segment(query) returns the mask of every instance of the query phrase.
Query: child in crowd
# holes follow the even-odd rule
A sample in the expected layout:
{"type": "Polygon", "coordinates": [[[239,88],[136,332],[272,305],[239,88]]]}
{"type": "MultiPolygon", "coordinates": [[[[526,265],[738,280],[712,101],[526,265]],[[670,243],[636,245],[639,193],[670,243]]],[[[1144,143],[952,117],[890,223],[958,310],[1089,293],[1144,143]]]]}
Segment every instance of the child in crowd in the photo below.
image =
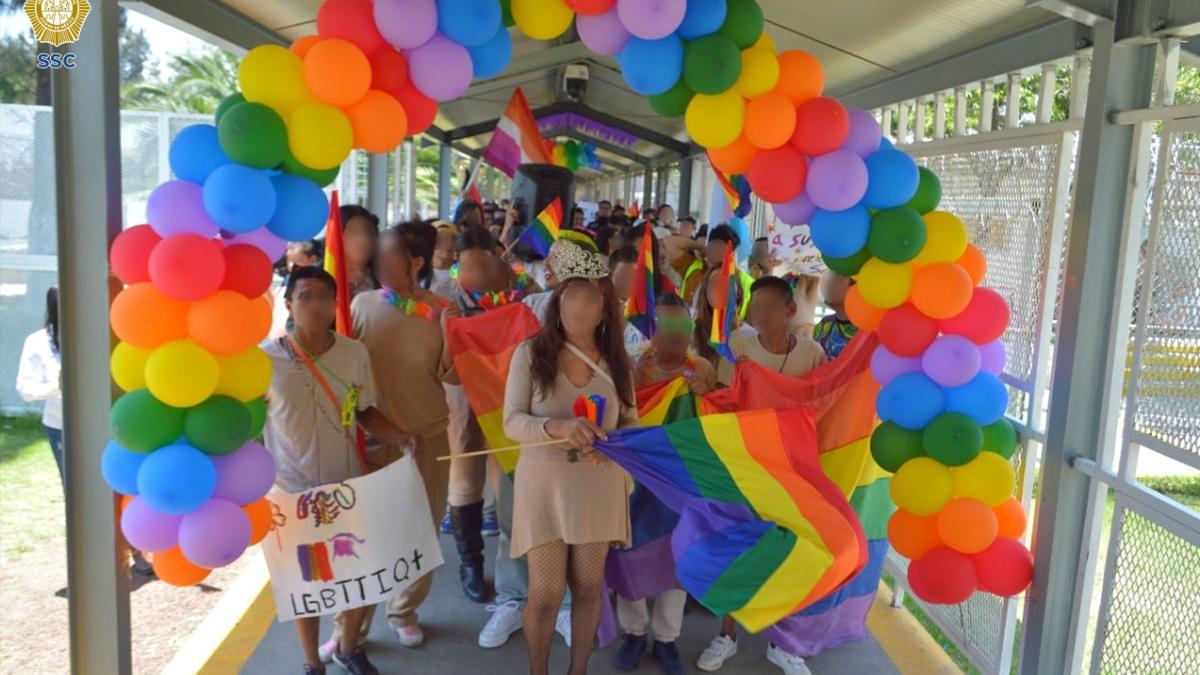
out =
{"type": "Polygon", "coordinates": [[[821,295],[825,303],[834,313],[823,317],[813,330],[814,338],[822,347],[829,358],[836,358],[855,335],[858,329],[850,320],[845,309],[845,298],[850,288],[855,284],[854,280],[830,270],[826,270],[820,281],[821,295]]]}
{"type": "Polygon", "coordinates": [[[434,223],[437,230],[437,238],[432,262],[433,272],[432,288],[436,289],[447,281],[451,274],[451,269],[456,261],[455,240],[458,234],[458,226],[445,221],[438,221],[434,223]]]}

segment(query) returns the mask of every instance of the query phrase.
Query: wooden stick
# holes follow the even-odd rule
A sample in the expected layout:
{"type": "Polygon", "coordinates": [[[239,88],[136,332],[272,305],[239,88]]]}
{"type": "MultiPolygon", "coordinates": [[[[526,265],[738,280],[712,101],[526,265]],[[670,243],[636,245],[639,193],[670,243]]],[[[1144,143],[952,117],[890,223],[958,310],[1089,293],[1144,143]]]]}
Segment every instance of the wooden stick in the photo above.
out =
{"type": "Polygon", "coordinates": [[[439,456],[436,461],[447,461],[457,459],[488,455],[508,451],[544,447],[567,443],[567,441],[560,439],[530,444],[517,445],[458,454],[454,455],[439,456]]]}

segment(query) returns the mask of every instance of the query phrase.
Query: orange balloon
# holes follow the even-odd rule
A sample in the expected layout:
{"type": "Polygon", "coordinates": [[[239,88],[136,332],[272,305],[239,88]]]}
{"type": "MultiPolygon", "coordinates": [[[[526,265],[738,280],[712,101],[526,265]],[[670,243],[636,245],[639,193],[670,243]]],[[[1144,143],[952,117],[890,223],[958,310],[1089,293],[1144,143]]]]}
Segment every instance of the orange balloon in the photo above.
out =
{"type": "Polygon", "coordinates": [[[249,545],[258,544],[269,532],[273,522],[273,514],[271,503],[265,498],[261,498],[242,507],[249,518],[251,526],[251,535],[249,545]]]}
{"type": "Polygon", "coordinates": [[[348,106],[362,98],[369,89],[372,77],[370,63],[365,54],[353,43],[340,39],[323,39],[310,47],[303,60],[303,70],[306,84],[315,99],[330,105],[340,107],[348,106]]]}
{"type": "Polygon", "coordinates": [[[986,257],[983,253],[976,245],[969,243],[964,253],[955,263],[964,269],[972,279],[973,285],[978,286],[982,283],[987,271],[987,262],[986,257]]]}
{"type": "Polygon", "coordinates": [[[961,267],[953,263],[937,263],[923,267],[914,275],[910,296],[913,305],[925,315],[934,319],[947,319],[958,315],[966,308],[972,298],[973,286],[971,276],[961,267]]]}
{"type": "Polygon", "coordinates": [[[747,171],[752,160],[758,151],[757,147],[751,143],[742,135],[730,145],[719,148],[710,148],[707,152],[713,166],[728,174],[741,174],[747,171]]]}
{"type": "Polygon", "coordinates": [[[785,95],[772,91],[752,98],[747,105],[744,127],[744,136],[748,142],[760,149],[772,149],[780,147],[789,141],[795,128],[796,120],[796,108],[785,95]]]}
{"type": "Polygon", "coordinates": [[[152,566],[159,579],[172,585],[179,586],[192,586],[202,581],[211,573],[210,569],[200,567],[193,564],[186,559],[177,545],[171,549],[152,554],[152,566]]]}
{"type": "Polygon", "coordinates": [[[877,329],[887,309],[874,307],[864,300],[857,285],[850,288],[845,297],[844,302],[845,310],[852,323],[861,330],[871,332],[877,329]]]}
{"type": "Polygon", "coordinates": [[[303,59],[310,49],[323,38],[315,34],[310,34],[297,39],[288,48],[300,58],[303,59]]]}
{"type": "Polygon", "coordinates": [[[225,356],[239,353],[261,342],[270,330],[270,308],[261,298],[249,299],[235,291],[220,290],[193,304],[188,315],[188,334],[199,345],[214,354],[225,356]],[[262,313],[266,311],[265,330],[262,313]]]}
{"type": "Polygon", "coordinates": [[[788,98],[793,105],[798,105],[810,99],[820,96],[823,90],[824,76],[820,62],[812,55],[802,50],[795,49],[778,53],[780,72],[779,80],[774,89],[788,98]]]}
{"type": "Polygon", "coordinates": [[[975,499],[964,498],[951,501],[936,515],[937,533],[947,547],[966,554],[978,553],[989,547],[996,538],[998,531],[997,519],[991,508],[986,504],[975,499]]]}
{"type": "Polygon", "coordinates": [[[998,536],[1013,539],[1019,539],[1024,533],[1027,523],[1027,516],[1023,507],[1017,498],[1010,498],[993,509],[998,525],[998,536]]]}
{"type": "Polygon", "coordinates": [[[140,349],[153,349],[165,343],[185,338],[187,334],[187,317],[190,304],[170,297],[158,289],[153,283],[143,282],[127,287],[116,296],[110,308],[110,321],[114,332],[120,340],[140,349]]]}
{"type": "Polygon", "coordinates": [[[889,542],[896,551],[910,560],[915,560],[924,556],[928,551],[943,545],[937,531],[936,516],[919,516],[899,508],[892,515],[888,522],[887,531],[889,542]]]}
{"type": "Polygon", "coordinates": [[[407,116],[405,110],[395,98],[384,92],[372,89],[367,91],[361,99],[342,110],[350,121],[354,135],[354,146],[372,152],[383,153],[395,148],[404,138],[407,132],[407,116]]]}

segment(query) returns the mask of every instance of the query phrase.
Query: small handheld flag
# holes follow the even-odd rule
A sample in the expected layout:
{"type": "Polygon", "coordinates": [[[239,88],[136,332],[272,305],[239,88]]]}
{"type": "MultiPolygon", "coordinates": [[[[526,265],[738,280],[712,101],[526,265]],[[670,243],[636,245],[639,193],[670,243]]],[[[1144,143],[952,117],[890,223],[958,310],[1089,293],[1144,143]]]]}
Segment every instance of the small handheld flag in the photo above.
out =
{"type": "Polygon", "coordinates": [[[656,290],[654,282],[655,272],[653,250],[655,244],[652,234],[652,227],[643,227],[644,233],[639,248],[639,254],[633,278],[633,285],[625,309],[625,318],[647,338],[652,338],[655,332],[655,298],[656,290]]]}
{"type": "Polygon", "coordinates": [[[595,394],[590,395],[582,395],[577,398],[573,405],[573,414],[577,417],[585,418],[591,421],[598,427],[602,426],[606,409],[606,399],[603,395],[595,394]]]}
{"type": "Polygon", "coordinates": [[[345,261],[342,225],[340,218],[339,195],[338,190],[333,190],[330,201],[330,214],[326,227],[326,245],[323,267],[335,280],[336,294],[335,328],[337,333],[351,337],[350,298],[348,279],[345,261]]]}
{"type": "Polygon", "coordinates": [[[558,238],[563,215],[561,200],[556,197],[522,232],[518,240],[534,249],[543,257],[548,255],[550,247],[558,238]]]}
{"type": "Polygon", "coordinates": [[[718,353],[731,361],[736,359],[729,346],[729,338],[732,331],[734,317],[738,315],[737,286],[737,273],[734,263],[734,249],[731,243],[727,242],[725,256],[719,272],[711,281],[716,285],[715,291],[717,298],[714,308],[709,343],[718,353]]]}

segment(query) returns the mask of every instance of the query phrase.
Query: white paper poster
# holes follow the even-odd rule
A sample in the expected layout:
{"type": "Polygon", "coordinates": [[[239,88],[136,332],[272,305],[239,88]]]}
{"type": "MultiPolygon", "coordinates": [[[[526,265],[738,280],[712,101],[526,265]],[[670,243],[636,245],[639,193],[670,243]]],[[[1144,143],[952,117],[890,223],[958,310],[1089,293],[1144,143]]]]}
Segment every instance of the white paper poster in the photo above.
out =
{"type": "Polygon", "coordinates": [[[773,217],[767,231],[767,234],[773,257],[781,262],[775,270],[775,275],[782,276],[791,273],[809,276],[819,276],[825,269],[820,253],[812,241],[808,225],[789,225],[773,217]]]}
{"type": "Polygon", "coordinates": [[[422,479],[412,456],[407,456],[378,471],[340,483],[327,484],[296,495],[276,489],[267,495],[274,508],[274,529],[261,543],[269,570],[279,621],[284,622],[304,617],[324,615],[382,602],[443,563],[422,479]]]}

